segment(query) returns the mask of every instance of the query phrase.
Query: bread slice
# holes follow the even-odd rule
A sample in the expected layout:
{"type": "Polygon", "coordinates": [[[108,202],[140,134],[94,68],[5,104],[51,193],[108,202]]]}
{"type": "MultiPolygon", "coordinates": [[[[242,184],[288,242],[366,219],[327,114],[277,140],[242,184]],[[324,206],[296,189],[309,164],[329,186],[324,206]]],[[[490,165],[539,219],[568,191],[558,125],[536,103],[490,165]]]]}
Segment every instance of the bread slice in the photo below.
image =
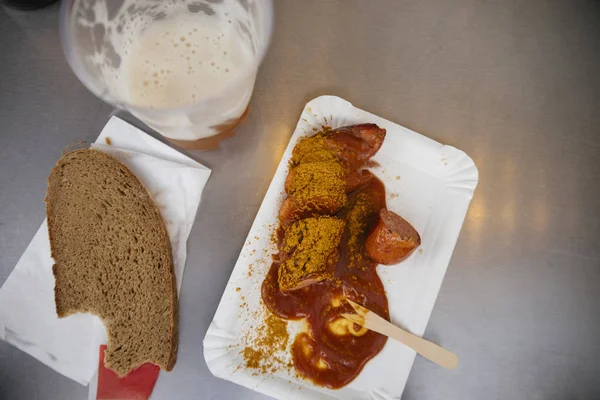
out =
{"type": "Polygon", "coordinates": [[[55,294],[56,311],[60,318],[79,312],[94,314],[101,318],[108,332],[108,344],[105,354],[105,366],[123,377],[143,363],[153,363],[168,371],[175,365],[178,342],[178,307],[176,287],[169,239],[161,215],[146,189],[129,169],[116,159],[100,151],[85,149],[66,153],[54,167],[48,180],[46,204],[51,253],[54,260],[55,294]]]}

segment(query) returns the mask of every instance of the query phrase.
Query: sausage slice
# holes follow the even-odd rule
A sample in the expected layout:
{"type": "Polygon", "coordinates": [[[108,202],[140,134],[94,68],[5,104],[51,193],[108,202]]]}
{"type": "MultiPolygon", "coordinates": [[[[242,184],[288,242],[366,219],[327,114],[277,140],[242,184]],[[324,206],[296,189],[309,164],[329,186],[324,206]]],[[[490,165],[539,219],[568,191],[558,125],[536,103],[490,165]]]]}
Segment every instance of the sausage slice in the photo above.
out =
{"type": "Polygon", "coordinates": [[[399,263],[405,259],[420,245],[421,241],[420,236],[413,226],[399,215],[385,209],[381,209],[377,222],[368,235],[365,244],[365,249],[368,255],[375,261],[381,264],[388,265],[399,263]]]}

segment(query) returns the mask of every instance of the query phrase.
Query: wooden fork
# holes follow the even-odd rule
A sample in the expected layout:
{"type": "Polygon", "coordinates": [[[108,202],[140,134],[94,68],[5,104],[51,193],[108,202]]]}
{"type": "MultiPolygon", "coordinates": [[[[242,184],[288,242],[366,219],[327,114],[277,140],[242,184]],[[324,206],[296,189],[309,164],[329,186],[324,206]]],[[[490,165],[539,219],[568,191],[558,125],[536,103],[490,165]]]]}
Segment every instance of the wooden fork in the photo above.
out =
{"type": "Polygon", "coordinates": [[[356,312],[356,314],[341,314],[342,317],[359,325],[394,339],[409,347],[425,358],[447,369],[455,369],[458,364],[458,359],[457,355],[437,345],[422,338],[412,334],[392,324],[375,313],[356,303],[348,299],[346,299],[356,312]]]}

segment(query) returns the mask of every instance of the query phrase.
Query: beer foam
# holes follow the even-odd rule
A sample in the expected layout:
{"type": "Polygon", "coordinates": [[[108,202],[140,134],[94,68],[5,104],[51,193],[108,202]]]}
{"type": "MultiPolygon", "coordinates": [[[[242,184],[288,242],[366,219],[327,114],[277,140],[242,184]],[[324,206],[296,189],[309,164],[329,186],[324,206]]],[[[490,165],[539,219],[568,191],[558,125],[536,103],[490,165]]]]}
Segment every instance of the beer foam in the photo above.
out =
{"type": "Polygon", "coordinates": [[[126,88],[126,96],[131,103],[144,107],[157,108],[167,108],[185,106],[219,94],[233,81],[251,67],[252,61],[251,54],[236,36],[235,32],[215,19],[208,18],[200,20],[194,16],[182,15],[177,17],[153,23],[138,37],[122,60],[122,65],[126,88]]]}

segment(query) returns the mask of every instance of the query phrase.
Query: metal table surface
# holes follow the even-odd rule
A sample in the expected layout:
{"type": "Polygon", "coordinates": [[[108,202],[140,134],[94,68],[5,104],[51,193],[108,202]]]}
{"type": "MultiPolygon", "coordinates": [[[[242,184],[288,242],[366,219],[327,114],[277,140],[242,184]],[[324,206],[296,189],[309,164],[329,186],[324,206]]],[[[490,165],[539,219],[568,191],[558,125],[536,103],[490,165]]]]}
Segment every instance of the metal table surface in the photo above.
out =
{"type": "MultiPolygon", "coordinates": [[[[365,109],[467,152],[479,167],[480,181],[425,335],[461,355],[459,370],[449,372],[417,357],[403,399],[600,399],[600,293],[600,82],[600,1],[487,1],[483,0],[347,1],[280,1],[276,5],[276,27],[271,48],[259,74],[248,119],[235,136],[213,152],[191,152],[192,156],[213,169],[189,241],[189,254],[181,296],[181,324],[179,358],[174,372],[160,376],[152,399],[261,399],[266,397],[212,376],[204,363],[202,341],[247,233],[305,102],[321,94],[336,94],[365,109]]],[[[93,141],[113,111],[80,85],[68,66],[59,45],[57,5],[31,13],[0,9],[0,283],[4,282],[45,216],[43,201],[48,173],[66,145],[78,140],[93,141]]],[[[69,380],[4,342],[0,342],[0,399],[83,399],[88,389],[69,380]]]]}

